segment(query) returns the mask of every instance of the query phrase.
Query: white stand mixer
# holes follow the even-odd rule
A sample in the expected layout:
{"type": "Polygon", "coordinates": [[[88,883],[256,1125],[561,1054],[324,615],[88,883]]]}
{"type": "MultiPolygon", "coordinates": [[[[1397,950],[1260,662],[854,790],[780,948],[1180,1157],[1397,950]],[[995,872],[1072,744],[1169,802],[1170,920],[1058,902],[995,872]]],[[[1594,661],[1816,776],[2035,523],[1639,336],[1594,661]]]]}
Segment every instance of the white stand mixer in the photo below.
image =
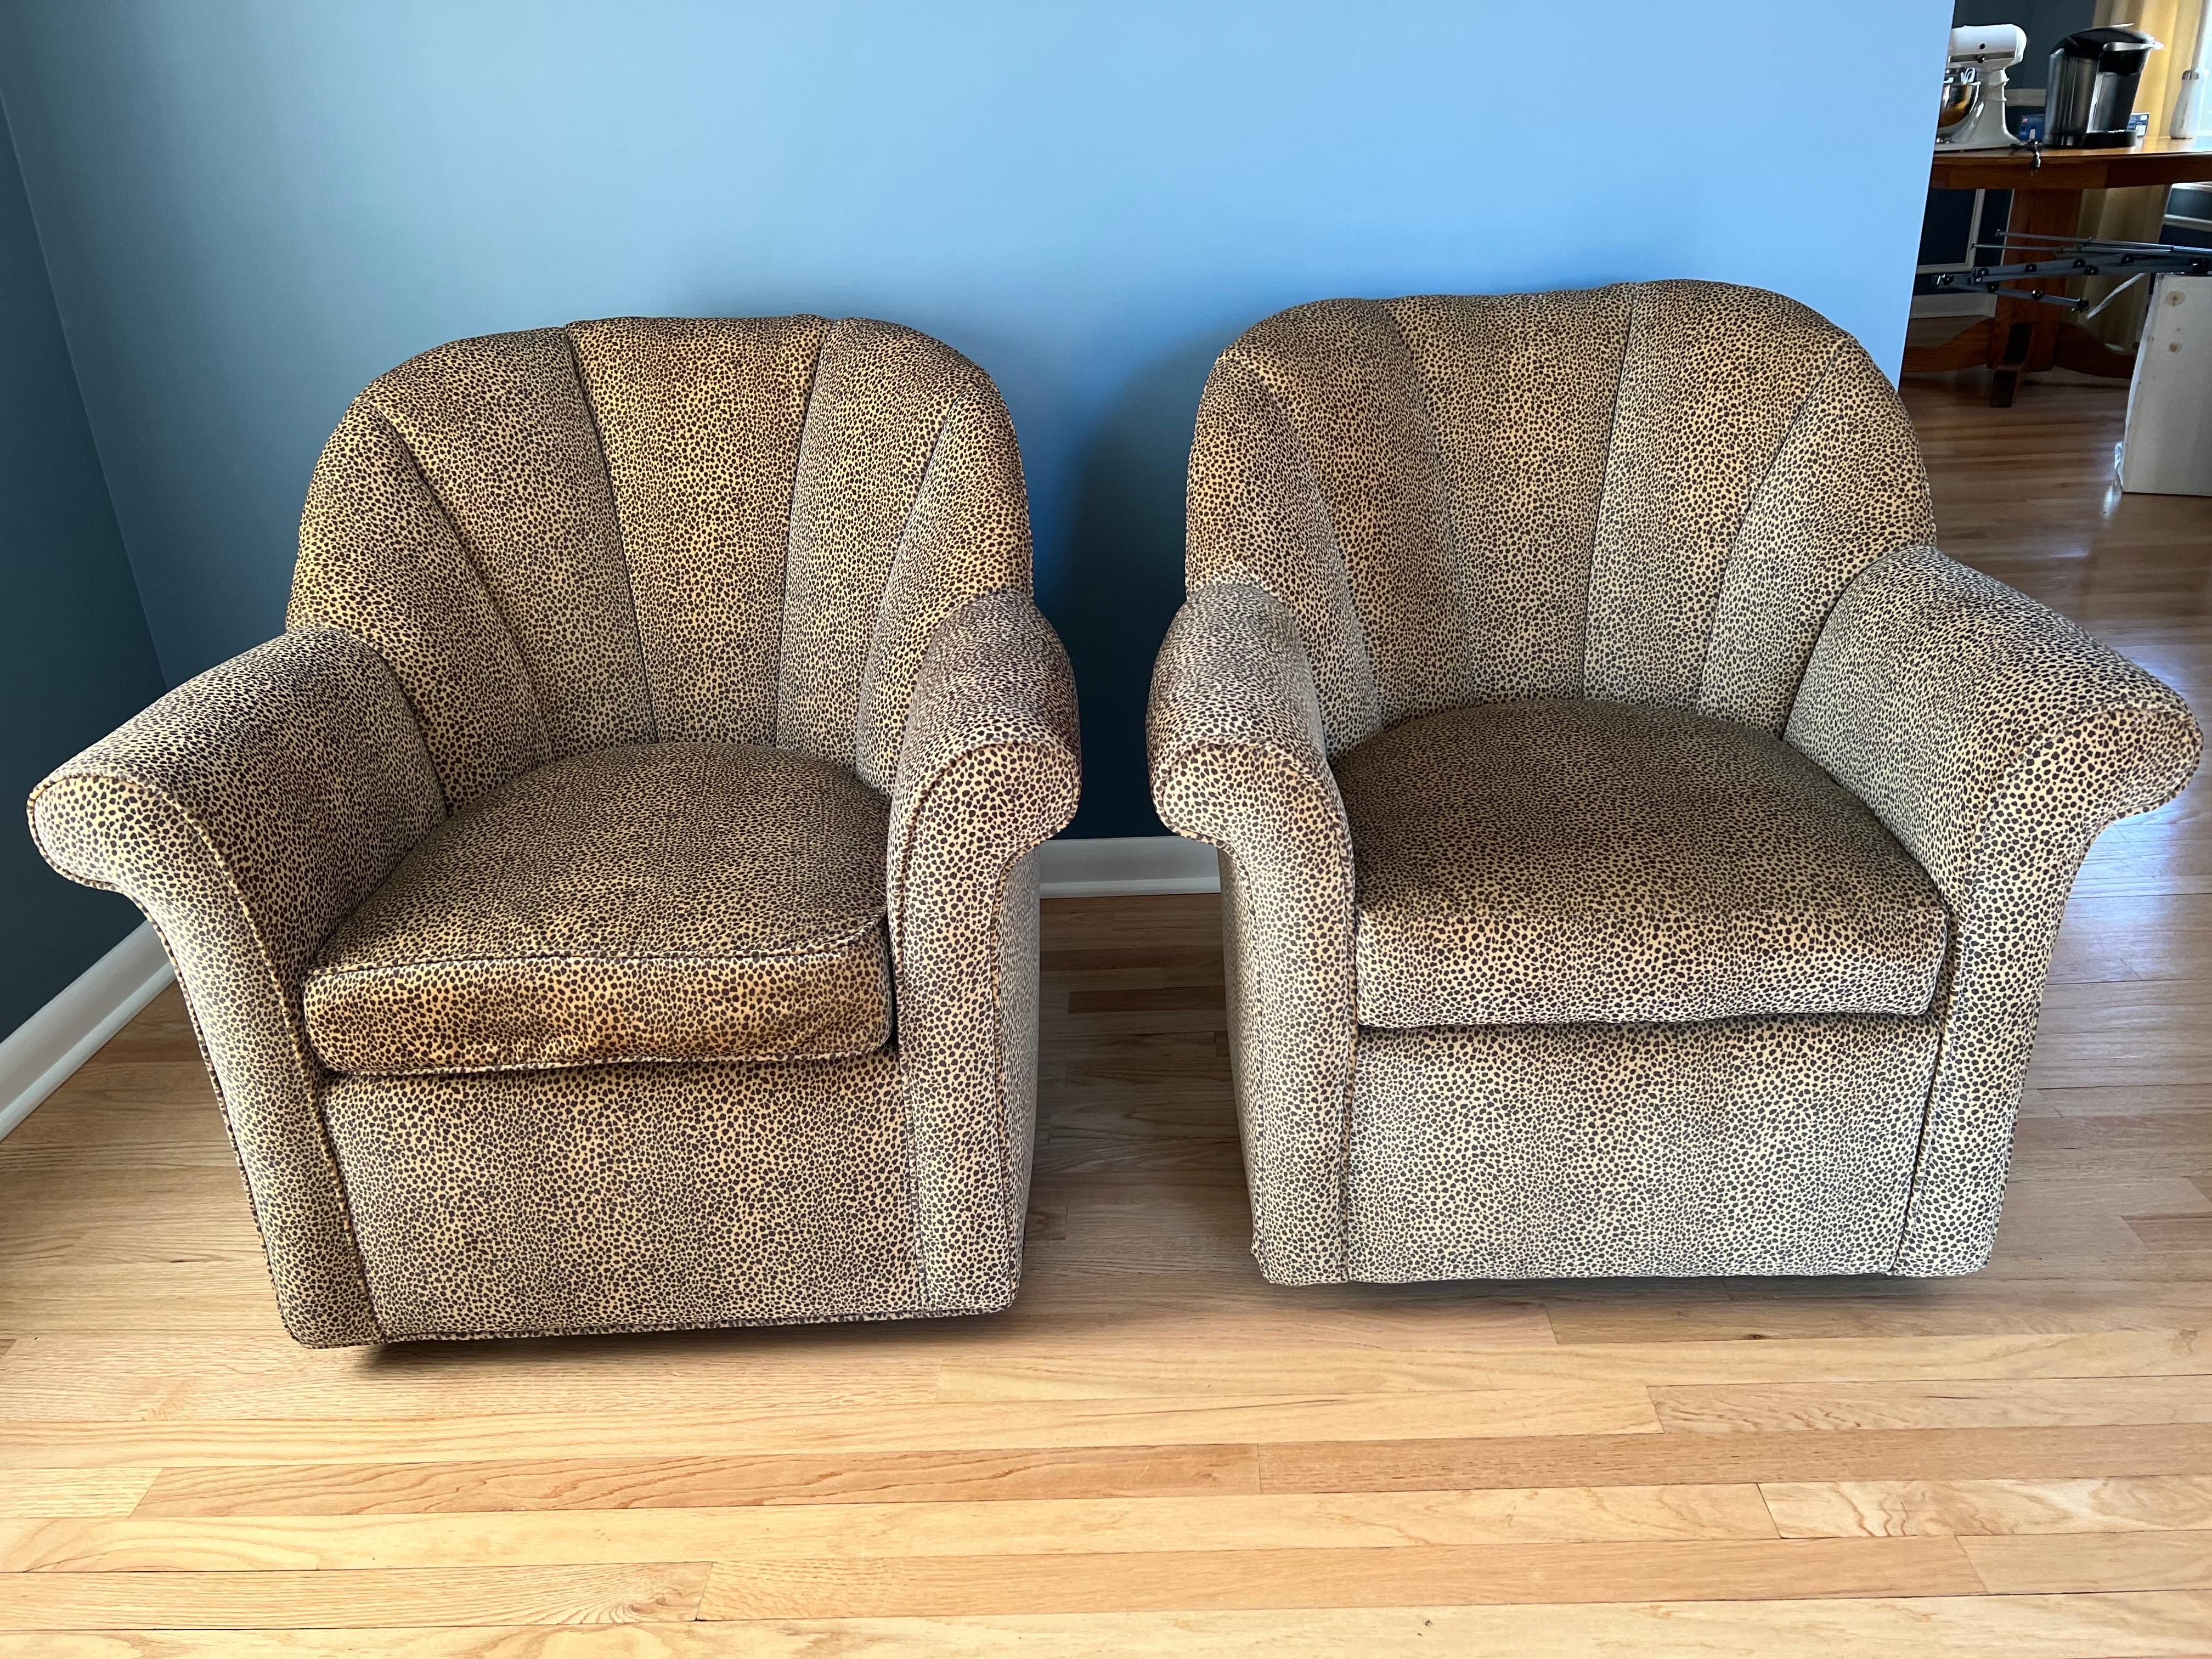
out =
{"type": "Polygon", "coordinates": [[[2006,149],[2017,143],[2007,122],[2007,70],[2026,56],[2027,39],[2024,30],[2013,23],[1955,27],[1951,31],[1948,62],[1943,86],[1936,149],[1949,150],[2006,149]]]}

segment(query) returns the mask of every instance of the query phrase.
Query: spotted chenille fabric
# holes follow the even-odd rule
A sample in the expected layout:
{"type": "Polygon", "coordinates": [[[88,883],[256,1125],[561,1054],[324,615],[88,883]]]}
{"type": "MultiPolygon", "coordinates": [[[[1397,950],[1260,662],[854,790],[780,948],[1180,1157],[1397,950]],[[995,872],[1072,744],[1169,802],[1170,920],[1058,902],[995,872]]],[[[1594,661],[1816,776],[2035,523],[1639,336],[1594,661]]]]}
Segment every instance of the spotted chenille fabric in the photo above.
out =
{"type": "Polygon", "coordinates": [[[1650,704],[1547,697],[1477,705],[1407,719],[1339,757],[1336,770],[1356,853],[1358,1018],[1370,1028],[1696,1021],[1778,1013],[1924,1013],[1948,951],[1948,914],[1933,884],[1869,809],[1796,750],[1759,727],[1650,704]]]}
{"type": "Polygon", "coordinates": [[[2057,932],[2078,869],[2097,836],[2118,819],[2159,807],[2181,793],[2202,758],[2202,735],[2186,705],[2172,690],[2049,608],[1924,546],[1902,550],[1863,569],[1831,615],[1790,717],[1789,740],[1871,805],[1934,879],[1954,914],[1959,939],[1942,1001],[1943,1048],[1928,1103],[1898,1271],[1929,1274],[1968,1273],[1986,1263],[1998,1221],[2014,1121],[2057,932]]]}
{"type": "Polygon", "coordinates": [[[2106,823],[2170,799],[2194,768],[2200,738],[2179,698],[2051,611],[1936,555],[1925,474],[1895,393],[1850,336],[1779,295],[1684,281],[1542,295],[1321,301],[1262,320],[1223,354],[1203,394],[1190,461],[1187,600],[1155,668],[1150,718],[1155,800],[1169,827],[1220,848],[1232,1060],[1261,1271],[1280,1283],[1540,1275],[1971,1271],[1986,1260],[2051,938],[2081,857],[2106,823]]]}
{"type": "Polygon", "coordinates": [[[137,899],[173,954],[240,1155],[287,1327],[308,1345],[885,1317],[1000,1309],[1014,1293],[1035,1127],[1037,943],[1036,848],[1072,817],[1080,780],[1073,690],[1064,653],[1031,600],[1027,502],[1011,423],[988,377],[941,343],[879,321],[618,319],[452,343],[381,376],[339,422],[309,487],[286,635],[200,677],[52,775],[33,799],[33,833],[58,869],[137,899]]]}
{"type": "Polygon", "coordinates": [[[1072,673],[1059,641],[1023,592],[1003,589],[970,601],[937,629],[918,670],[893,784],[886,864],[902,1080],[912,1117],[908,1146],[916,1176],[915,1223],[927,1296],[933,1305],[980,1311],[1000,1305],[1018,1273],[1035,1135],[1039,957],[1038,884],[1034,849],[1071,820],[1079,797],[1079,737],[1072,673]]]}
{"type": "Polygon", "coordinates": [[[380,1334],[319,1097],[327,1079],[303,1029],[299,988],[324,938],[374,890],[444,813],[437,777],[414,716],[390,668],[364,643],[341,632],[290,632],[191,679],[41,782],[30,799],[31,830],[46,860],[65,877],[126,893],[148,915],[174,964],[239,1158],[287,1328],[303,1344],[319,1346],[373,1341],[380,1334]]]}
{"type": "Polygon", "coordinates": [[[891,1316],[943,1310],[923,1299],[902,1142],[909,1125],[896,1057],[886,1051],[848,1062],[604,1066],[544,1072],[334,1078],[324,1105],[345,1175],[350,1210],[386,1339],[536,1335],[891,1316]]]}
{"type": "Polygon", "coordinates": [[[1353,1094],[1346,1198],[1349,1278],[1380,1282],[1485,1278],[1878,1273],[1892,1271],[1940,1029],[1936,1017],[1747,1018],[1692,1023],[1486,1025],[1363,1032],[1353,1094]]]}
{"type": "Polygon", "coordinates": [[[848,771],[790,751],[729,744],[665,744],[591,750],[528,772],[465,806],[418,843],[384,885],[341,925],[310,969],[302,993],[308,1036],[327,1068],[349,1073],[528,1070],[632,1060],[841,1059],[871,1052],[889,1039],[890,994],[882,903],[885,801],[848,771]]]}
{"type": "Polygon", "coordinates": [[[1344,802],[1326,757],[1321,700],[1289,607],[1264,586],[1225,581],[1196,589],[1171,625],[1152,677],[1149,739],[1155,804],[1170,828],[1220,848],[1225,974],[1232,1067],[1255,1222],[1255,1249],[1265,1273],[1278,1283],[1325,1283],[1346,1278],[1342,1188],[1347,1112],[1358,1031],[1353,961],[1356,909],[1352,839],[1344,802]]]}

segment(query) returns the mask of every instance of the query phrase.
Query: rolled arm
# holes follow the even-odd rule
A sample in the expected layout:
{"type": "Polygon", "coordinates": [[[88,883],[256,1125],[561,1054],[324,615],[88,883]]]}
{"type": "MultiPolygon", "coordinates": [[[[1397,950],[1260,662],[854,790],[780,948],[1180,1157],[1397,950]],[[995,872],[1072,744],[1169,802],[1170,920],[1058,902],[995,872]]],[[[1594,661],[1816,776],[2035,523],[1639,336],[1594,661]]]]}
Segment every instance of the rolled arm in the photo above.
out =
{"type": "Polygon", "coordinates": [[[913,1125],[917,1224],[930,1305],[983,1309],[1003,1305],[1018,1271],[1034,1138],[1038,954],[1036,848],[1067,824],[1077,806],[1081,772],[1074,684],[1061,643],[1024,590],[1006,587],[972,599],[938,625],[920,665],[898,752],[887,848],[887,898],[896,971],[896,1039],[913,1125]],[[978,1230],[977,1214],[1000,1216],[1000,1227],[978,1230]],[[977,1099],[999,1102],[996,1113],[977,1114],[977,1099]]]}
{"type": "Polygon", "coordinates": [[[307,967],[329,931],[369,893],[444,812],[441,788],[413,714],[392,672],[368,647],[343,632],[289,633],[195,678],[43,781],[30,799],[31,832],[50,864],[73,880],[125,893],[149,916],[175,963],[246,1177],[288,1328],[312,1346],[376,1340],[378,1333],[315,1096],[321,1077],[300,1022],[300,987],[307,967]]]}
{"type": "Polygon", "coordinates": [[[2047,607],[1926,547],[1912,547],[1875,562],[1850,584],[1826,623],[1791,709],[1787,738],[1869,804],[1929,873],[1949,903],[1958,931],[1949,977],[1937,1009],[1944,1030],[1898,1270],[1918,1273],[1971,1272],[1986,1261],[1998,1217],[2014,1120],[2056,935],[2077,870],[2095,837],[2117,819],[2159,807],[2185,787],[2201,753],[2201,736],[2187,707],[2172,690],[2047,607]]]}
{"type": "Polygon", "coordinates": [[[1266,1276],[1278,1283],[1333,1282],[1345,1277],[1348,1103],[1358,1033],[1353,961],[1354,882],[1349,826],[1326,751],[1320,696],[1293,613],[1265,586],[1228,580],[1196,588],[1170,627],[1154,671],[1148,728],[1155,805],[1170,830],[1220,848],[1232,1057],[1255,1214],[1255,1253],[1266,1276]]]}

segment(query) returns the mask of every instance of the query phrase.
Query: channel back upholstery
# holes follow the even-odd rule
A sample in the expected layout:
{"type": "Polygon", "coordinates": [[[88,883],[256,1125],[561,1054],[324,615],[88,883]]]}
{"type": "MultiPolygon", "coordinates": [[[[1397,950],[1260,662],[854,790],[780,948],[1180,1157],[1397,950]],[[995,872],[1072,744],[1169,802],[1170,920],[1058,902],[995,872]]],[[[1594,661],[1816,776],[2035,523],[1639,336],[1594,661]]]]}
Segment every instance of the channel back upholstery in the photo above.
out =
{"type": "Polygon", "coordinates": [[[677,740],[771,744],[842,764],[887,793],[921,652],[940,621],[977,593],[1029,585],[1027,511],[1011,422],[988,378],[954,350],[912,331],[866,319],[805,317],[727,319],[619,319],[459,341],[426,352],[370,385],[327,445],[308,493],[289,623],[338,628],[365,640],[392,666],[416,712],[450,803],[459,805],[547,761],[607,746],[677,740]]]}
{"type": "Polygon", "coordinates": [[[1208,379],[1190,465],[1189,582],[1256,578],[1295,615],[1315,673],[1332,755],[1407,716],[1479,701],[1583,695],[1685,708],[1779,730],[1824,617],[1850,577],[1882,554],[1933,538],[1926,481],[1909,425],[1889,384],[1852,338],[1801,304],[1762,290],[1710,283],[1667,282],[1547,294],[1327,301],[1278,313],[1235,343],[1208,379]]]}

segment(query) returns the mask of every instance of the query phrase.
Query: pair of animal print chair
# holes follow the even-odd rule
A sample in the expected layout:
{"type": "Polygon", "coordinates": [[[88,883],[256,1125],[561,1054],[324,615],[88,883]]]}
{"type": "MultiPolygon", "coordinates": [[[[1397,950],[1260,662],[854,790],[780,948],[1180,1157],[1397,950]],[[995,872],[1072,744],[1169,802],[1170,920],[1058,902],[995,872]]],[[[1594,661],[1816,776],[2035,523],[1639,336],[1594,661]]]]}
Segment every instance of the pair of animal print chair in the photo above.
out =
{"type": "MultiPolygon", "coordinates": [[[[307,1345],[988,1312],[1017,1286],[1036,1103],[1038,847],[1069,822],[1080,782],[1075,696],[1061,646],[1032,603],[1027,507],[1013,428],[989,379],[940,343],[885,323],[622,319],[458,342],[414,358],[363,392],[327,446],[308,494],[286,633],[185,684],[40,785],[32,822],[57,868],[135,899],[173,956],[235,1142],[287,1327],[307,1345]]],[[[1936,552],[1924,473],[1897,398],[1852,338],[1785,298],[1718,283],[1657,283],[1549,295],[1310,304],[1260,323],[1224,354],[1206,386],[1191,459],[1187,600],[1160,653],[1149,712],[1154,799],[1169,826],[1220,848],[1231,1047],[1260,1267],[1281,1284],[1569,1275],[1970,1272],[1987,1258],[2051,945],[2077,866],[2100,830],[2179,791],[2199,738],[2173,693],[2048,610],[1936,552]]]]}

